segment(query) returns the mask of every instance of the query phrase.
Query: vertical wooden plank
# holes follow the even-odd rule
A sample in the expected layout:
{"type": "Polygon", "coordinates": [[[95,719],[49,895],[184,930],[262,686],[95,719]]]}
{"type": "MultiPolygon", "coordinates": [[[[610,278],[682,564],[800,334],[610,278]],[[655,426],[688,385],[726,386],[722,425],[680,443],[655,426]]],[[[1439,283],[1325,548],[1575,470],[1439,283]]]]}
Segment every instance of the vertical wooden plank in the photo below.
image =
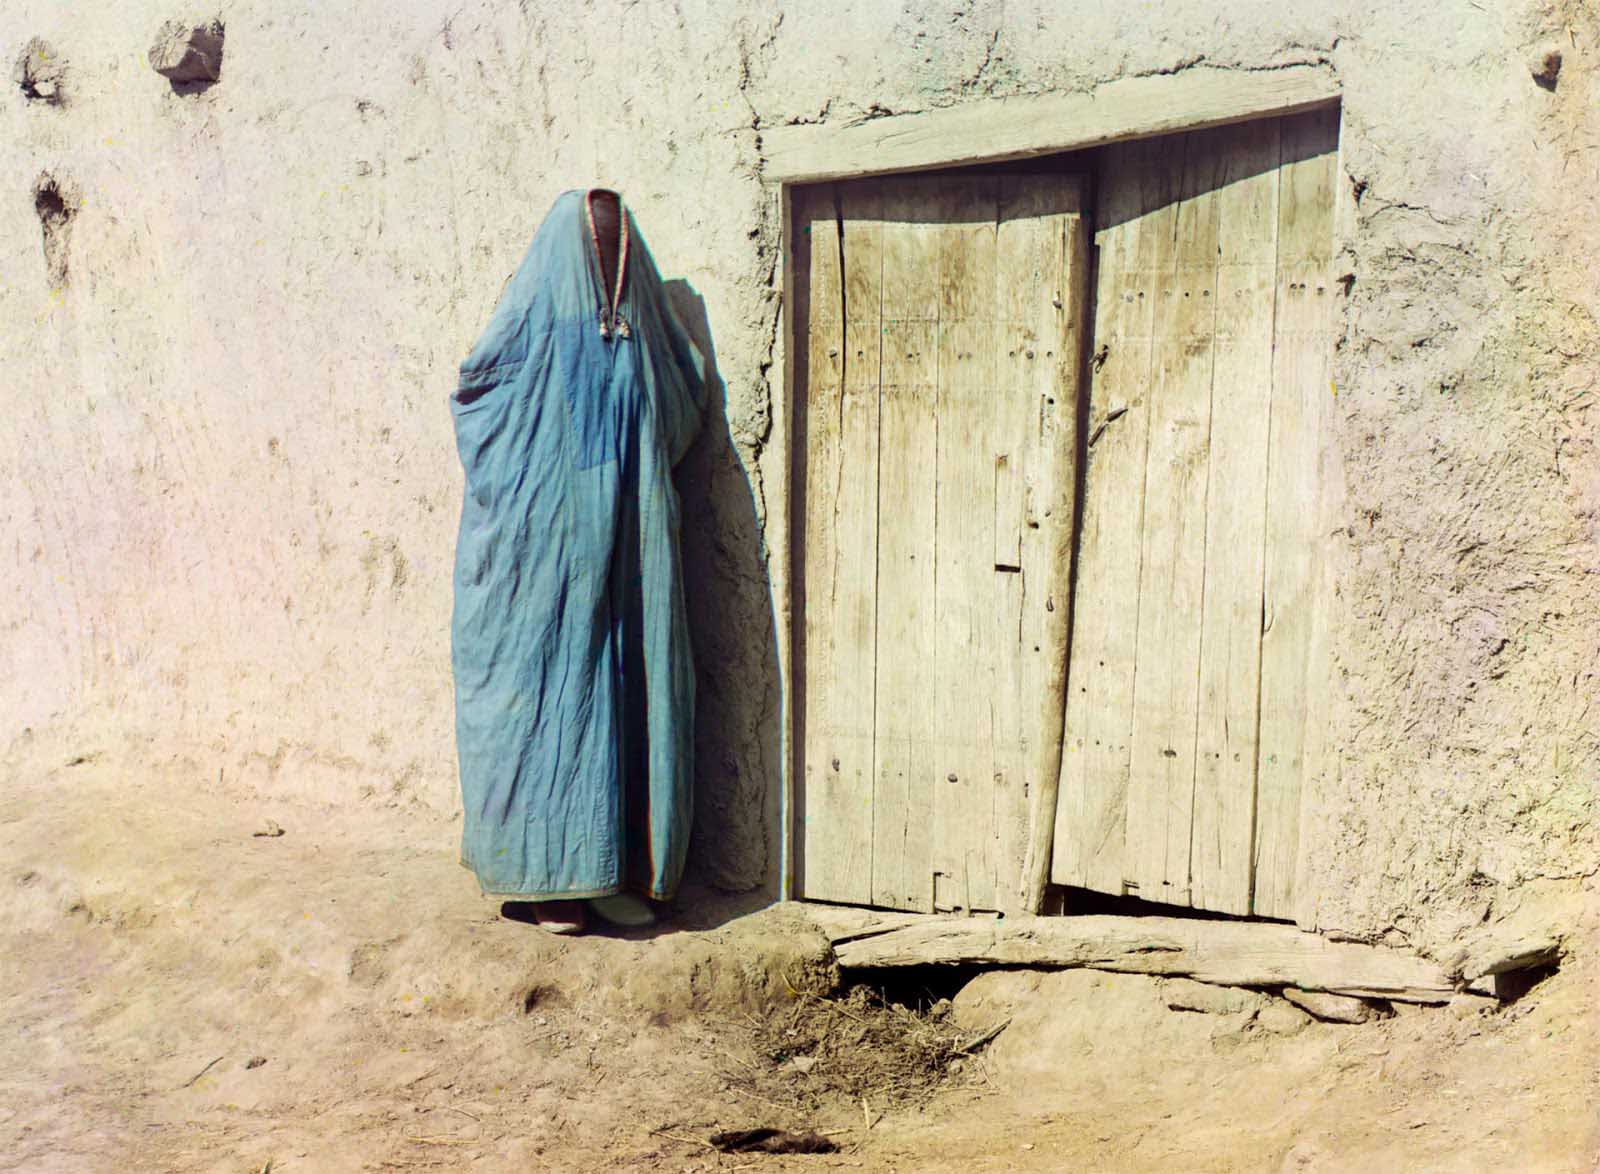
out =
{"type": "Polygon", "coordinates": [[[835,787],[826,745],[831,668],[832,587],[836,557],[831,522],[839,471],[838,421],[840,408],[843,343],[842,279],[834,184],[799,189],[794,196],[796,289],[805,320],[796,322],[796,362],[805,384],[797,390],[795,495],[802,504],[796,530],[797,550],[796,606],[800,629],[797,639],[800,694],[797,705],[798,775],[794,865],[797,888],[803,897],[828,891],[826,838],[835,787]]]}
{"type": "MultiPolygon", "coordinates": [[[[1331,617],[1336,592],[1338,531],[1346,511],[1346,486],[1339,445],[1336,440],[1338,389],[1333,358],[1340,342],[1340,298],[1331,291],[1322,322],[1328,332],[1322,347],[1329,364],[1329,380],[1320,421],[1319,485],[1318,496],[1321,521],[1316,544],[1315,614],[1308,665],[1308,712],[1304,747],[1305,773],[1301,789],[1298,846],[1291,911],[1286,905],[1277,915],[1291,918],[1304,929],[1319,929],[1319,905],[1326,896],[1315,884],[1323,863],[1313,845],[1314,820],[1327,814],[1321,802],[1339,791],[1340,753],[1328,743],[1328,695],[1332,688],[1331,617]]],[[[1347,181],[1339,116],[1331,111],[1328,123],[1323,124],[1324,141],[1332,140],[1332,233],[1327,274],[1337,275],[1357,227],[1354,186],[1347,181]]]]}
{"type": "Polygon", "coordinates": [[[1330,399],[1332,210],[1339,113],[1334,108],[1282,119],[1276,312],[1267,489],[1259,750],[1253,911],[1259,916],[1292,917],[1303,789],[1321,767],[1306,754],[1316,744],[1324,682],[1311,676],[1321,671],[1322,607],[1318,599],[1323,415],[1330,399]]]}
{"type": "Polygon", "coordinates": [[[1002,911],[1038,912],[1047,882],[1061,760],[1074,507],[1076,500],[1078,394],[1088,243],[1081,212],[1082,190],[1078,177],[1017,175],[1002,180],[997,243],[997,450],[1015,455],[1011,464],[1020,492],[1008,493],[997,483],[996,530],[1017,535],[1018,572],[1003,571],[1006,546],[997,548],[996,584],[1000,589],[997,643],[1011,660],[997,686],[1005,736],[997,744],[997,801],[1003,804],[998,837],[1002,860],[1021,863],[997,896],[1002,911]]]}
{"type": "Polygon", "coordinates": [[[1216,158],[1203,131],[1185,136],[1181,200],[1177,209],[1171,264],[1161,284],[1153,329],[1152,381],[1139,592],[1139,623],[1135,654],[1134,718],[1128,798],[1127,835],[1131,857],[1125,877],[1145,900],[1175,904],[1190,902],[1189,847],[1192,822],[1207,482],[1209,464],[1217,235],[1216,158]]]}
{"type": "Polygon", "coordinates": [[[881,297],[881,221],[875,184],[841,186],[835,227],[830,229],[825,207],[810,217],[812,288],[806,422],[807,434],[805,612],[807,659],[805,726],[803,895],[813,899],[868,903],[871,892],[873,753],[876,638],[876,559],[879,348],[881,297]]]}
{"type": "Polygon", "coordinates": [[[934,725],[928,697],[929,654],[939,637],[934,613],[936,468],[935,374],[940,301],[938,229],[926,221],[927,181],[890,181],[883,188],[883,234],[881,435],[879,475],[876,778],[871,824],[873,839],[872,903],[917,911],[931,911],[933,894],[934,725]]]}
{"type": "Polygon", "coordinates": [[[1079,491],[1081,439],[1079,433],[1085,391],[1082,374],[1088,353],[1088,316],[1091,263],[1087,217],[1076,212],[1064,218],[1063,257],[1059,276],[1063,305],[1063,334],[1057,355],[1055,395],[1044,404],[1041,426],[1041,447],[1053,473],[1037,495],[1037,514],[1042,520],[1035,551],[1028,554],[1034,568],[1042,616],[1038,626],[1039,690],[1035,703],[1037,740],[1030,748],[1029,840],[1023,867],[1023,911],[1043,913],[1050,876],[1063,761],[1079,491]]]}
{"type": "Polygon", "coordinates": [[[994,513],[995,467],[994,364],[995,198],[991,183],[947,185],[938,216],[939,317],[937,347],[937,489],[935,535],[935,644],[933,664],[935,735],[934,905],[936,909],[995,909],[994,762],[997,651],[994,645],[994,513]]]}
{"type": "Polygon", "coordinates": [[[995,657],[993,687],[995,852],[1002,865],[994,902],[1003,911],[1020,911],[1021,861],[1026,849],[1028,743],[1035,738],[1036,686],[1032,646],[1038,642],[1031,588],[1030,542],[1029,489],[1040,474],[1039,422],[1042,391],[1051,384],[1058,329],[1054,310],[1047,319],[1038,312],[1041,303],[1048,307],[1046,284],[1054,284],[1060,259],[1062,225],[1053,212],[1053,186],[1046,176],[1007,176],[998,183],[995,277],[992,289],[995,375],[992,431],[995,480],[992,501],[994,533],[990,646],[995,657]]]}
{"type": "Polygon", "coordinates": [[[797,467],[804,465],[795,442],[797,378],[805,371],[795,352],[803,340],[796,317],[803,298],[809,299],[808,279],[802,279],[798,241],[800,224],[796,209],[801,206],[791,185],[779,185],[781,281],[779,317],[782,346],[781,386],[777,395],[769,451],[778,454],[781,472],[770,507],[773,516],[781,520],[781,540],[774,553],[774,613],[778,674],[780,771],[777,822],[780,841],[777,875],[778,898],[785,902],[795,897],[795,814],[799,753],[796,740],[798,721],[795,704],[801,685],[796,670],[796,642],[793,626],[796,599],[797,519],[804,515],[797,513],[797,467]]]}
{"type": "Polygon", "coordinates": [[[1126,806],[1130,761],[1147,434],[1153,308],[1169,263],[1177,196],[1168,162],[1169,145],[1146,141],[1119,145],[1107,150],[1097,206],[1099,261],[1082,514],[1074,589],[1072,645],[1052,874],[1053,881],[1113,893],[1123,892],[1126,806]]]}
{"type": "Polygon", "coordinates": [[[1209,475],[1206,501],[1203,614],[1200,618],[1199,706],[1190,861],[1194,906],[1234,914],[1250,913],[1267,447],[1272,375],[1273,318],[1278,215],[1278,120],[1266,119],[1214,131],[1210,142],[1219,159],[1216,319],[1209,475]]]}

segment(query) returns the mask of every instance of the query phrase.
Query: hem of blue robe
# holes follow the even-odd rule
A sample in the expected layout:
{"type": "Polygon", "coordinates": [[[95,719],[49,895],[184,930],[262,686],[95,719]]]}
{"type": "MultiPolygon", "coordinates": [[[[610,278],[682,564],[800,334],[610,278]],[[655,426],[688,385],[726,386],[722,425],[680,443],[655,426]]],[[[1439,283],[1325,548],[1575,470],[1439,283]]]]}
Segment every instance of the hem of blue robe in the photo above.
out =
{"type": "MultiPolygon", "coordinates": [[[[675,894],[675,890],[658,890],[648,886],[620,884],[593,889],[550,891],[526,890],[491,890],[480,885],[481,894],[487,898],[532,901],[567,900],[589,900],[631,892],[637,893],[657,901],[670,901],[675,894]]],[[[469,862],[460,860],[462,867],[475,871],[469,862]]]]}

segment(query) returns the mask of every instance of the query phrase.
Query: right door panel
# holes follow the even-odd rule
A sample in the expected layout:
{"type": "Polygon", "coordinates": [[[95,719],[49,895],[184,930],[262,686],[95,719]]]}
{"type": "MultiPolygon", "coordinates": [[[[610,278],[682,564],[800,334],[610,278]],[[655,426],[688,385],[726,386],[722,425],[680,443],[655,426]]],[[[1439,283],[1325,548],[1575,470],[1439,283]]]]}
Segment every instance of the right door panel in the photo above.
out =
{"type": "Polygon", "coordinates": [[[1052,880],[1058,884],[1235,914],[1293,917],[1301,803],[1319,768],[1320,691],[1314,686],[1325,664],[1320,582],[1322,422],[1331,405],[1331,244],[1338,110],[1330,109],[1109,148],[1097,199],[1098,268],[1084,489],[1052,880]]]}

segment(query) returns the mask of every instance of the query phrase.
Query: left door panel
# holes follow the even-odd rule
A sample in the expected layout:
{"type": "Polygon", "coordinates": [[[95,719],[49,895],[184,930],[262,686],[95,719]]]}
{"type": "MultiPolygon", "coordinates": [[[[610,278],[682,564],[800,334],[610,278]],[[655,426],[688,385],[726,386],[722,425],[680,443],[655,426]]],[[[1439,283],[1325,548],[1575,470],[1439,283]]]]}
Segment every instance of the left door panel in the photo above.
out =
{"type": "Polygon", "coordinates": [[[797,877],[806,898],[914,910],[1014,910],[1025,906],[1042,826],[1046,859],[1060,746],[1082,314],[1087,262],[1080,181],[1072,176],[979,175],[954,178],[912,177],[818,186],[794,192],[796,435],[797,877]]]}

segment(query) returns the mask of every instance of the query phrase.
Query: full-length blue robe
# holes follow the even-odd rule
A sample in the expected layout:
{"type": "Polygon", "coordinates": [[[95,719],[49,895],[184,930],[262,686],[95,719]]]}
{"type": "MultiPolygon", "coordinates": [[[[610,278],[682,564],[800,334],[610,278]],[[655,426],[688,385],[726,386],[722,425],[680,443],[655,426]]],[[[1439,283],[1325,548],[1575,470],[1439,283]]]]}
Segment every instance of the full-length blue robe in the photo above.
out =
{"type": "Polygon", "coordinates": [[[451,406],[466,485],[456,556],[452,645],[458,754],[464,809],[462,858],[487,894],[535,899],[592,897],[631,889],[659,899],[671,896],[682,876],[691,820],[693,682],[679,554],[680,503],[670,474],[700,427],[705,396],[702,358],[669,307],[659,274],[625,207],[619,300],[603,284],[584,191],[557,198],[461,372],[451,406]]]}

